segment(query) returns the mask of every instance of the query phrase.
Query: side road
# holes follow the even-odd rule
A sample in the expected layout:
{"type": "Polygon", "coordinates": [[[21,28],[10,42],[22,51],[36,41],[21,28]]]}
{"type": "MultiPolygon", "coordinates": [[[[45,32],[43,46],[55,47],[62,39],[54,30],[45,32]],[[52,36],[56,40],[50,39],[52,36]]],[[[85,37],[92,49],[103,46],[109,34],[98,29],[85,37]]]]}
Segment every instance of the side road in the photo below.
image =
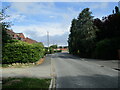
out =
{"type": "Polygon", "coordinates": [[[2,69],[2,78],[7,77],[29,77],[44,78],[51,78],[51,62],[50,55],[47,55],[43,63],[39,65],[27,68],[6,68],[2,69]]]}

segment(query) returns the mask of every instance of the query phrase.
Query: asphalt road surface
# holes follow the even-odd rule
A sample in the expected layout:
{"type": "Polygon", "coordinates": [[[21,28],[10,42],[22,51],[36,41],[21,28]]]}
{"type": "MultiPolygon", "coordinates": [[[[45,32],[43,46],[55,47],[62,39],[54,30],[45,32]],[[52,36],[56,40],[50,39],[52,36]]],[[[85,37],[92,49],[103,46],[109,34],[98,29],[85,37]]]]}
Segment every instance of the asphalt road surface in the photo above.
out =
{"type": "MultiPolygon", "coordinates": [[[[56,76],[56,88],[118,88],[118,73],[119,71],[112,68],[106,65],[102,65],[98,63],[94,62],[94,60],[87,60],[76,57],[71,55],[67,53],[55,53],[57,54],[52,54],[51,56],[52,68],[53,76],[56,76]]],[[[112,66],[112,62],[111,65],[109,66],[112,66]]]]}

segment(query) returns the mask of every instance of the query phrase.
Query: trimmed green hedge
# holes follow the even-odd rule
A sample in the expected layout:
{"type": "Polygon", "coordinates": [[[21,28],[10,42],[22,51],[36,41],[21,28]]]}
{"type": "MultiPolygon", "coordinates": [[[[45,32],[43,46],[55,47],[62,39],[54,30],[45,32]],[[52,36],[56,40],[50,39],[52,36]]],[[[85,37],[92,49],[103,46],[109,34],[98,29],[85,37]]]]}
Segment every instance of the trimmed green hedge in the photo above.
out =
{"type": "Polygon", "coordinates": [[[8,43],[3,47],[3,51],[2,55],[3,53],[2,59],[2,63],[4,64],[19,63],[32,63],[37,61],[44,56],[45,51],[44,47],[42,43],[30,44],[29,44],[25,42],[19,41],[14,41],[16,42],[8,43]]]}
{"type": "Polygon", "coordinates": [[[111,39],[105,39],[97,43],[95,51],[95,57],[101,59],[118,59],[118,51],[120,48],[120,38],[115,38],[111,39]]]}

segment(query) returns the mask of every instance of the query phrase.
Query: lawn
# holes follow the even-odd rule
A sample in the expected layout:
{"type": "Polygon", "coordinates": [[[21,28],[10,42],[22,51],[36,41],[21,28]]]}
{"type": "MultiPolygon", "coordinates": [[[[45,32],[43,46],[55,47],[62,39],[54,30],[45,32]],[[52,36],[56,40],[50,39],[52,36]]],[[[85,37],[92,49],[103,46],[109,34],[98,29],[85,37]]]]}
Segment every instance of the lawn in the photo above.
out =
{"type": "Polygon", "coordinates": [[[40,89],[45,88],[43,89],[47,88],[45,89],[49,88],[50,83],[51,79],[45,79],[31,78],[3,78],[2,82],[2,86],[3,90],[7,88],[11,88],[24,89],[37,89],[37,88],[39,89],[42,88],[40,89]]]}

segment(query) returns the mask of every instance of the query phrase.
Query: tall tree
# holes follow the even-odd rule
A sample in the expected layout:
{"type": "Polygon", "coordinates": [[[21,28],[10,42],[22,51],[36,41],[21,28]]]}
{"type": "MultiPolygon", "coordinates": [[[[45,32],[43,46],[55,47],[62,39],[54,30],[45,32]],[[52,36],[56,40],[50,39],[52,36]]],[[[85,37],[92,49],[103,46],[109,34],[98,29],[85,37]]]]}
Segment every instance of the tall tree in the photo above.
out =
{"type": "Polygon", "coordinates": [[[92,12],[89,11],[89,8],[85,8],[79,15],[78,17],[78,21],[77,26],[79,27],[77,27],[79,35],[78,38],[78,42],[77,40],[78,44],[78,49],[80,53],[80,55],[85,56],[83,57],[91,56],[92,50],[94,47],[94,43],[96,35],[96,31],[98,30],[96,26],[94,25],[93,20],[93,16],[91,16],[92,12]]]}
{"type": "Polygon", "coordinates": [[[115,6],[115,12],[118,13],[119,13],[119,9],[118,6],[115,6]]]}
{"type": "Polygon", "coordinates": [[[91,56],[92,50],[94,47],[94,40],[96,36],[97,27],[94,25],[93,20],[93,16],[91,16],[92,12],[89,11],[89,8],[85,8],[79,15],[77,19],[73,19],[70,30],[69,41],[68,40],[69,45],[69,49],[70,53],[74,54],[78,54],[82,56],[89,56],[87,57],[91,56]]]}
{"type": "Polygon", "coordinates": [[[77,51],[76,42],[76,38],[77,30],[76,32],[77,28],[77,21],[78,20],[74,19],[73,18],[70,30],[70,34],[68,40],[69,52],[73,54],[75,54],[77,51]]]}
{"type": "Polygon", "coordinates": [[[8,16],[9,18],[9,16],[5,14],[5,10],[9,7],[7,7],[3,9],[2,10],[0,13],[0,28],[2,31],[2,44],[4,47],[5,42],[6,44],[8,40],[11,40],[11,37],[7,34],[6,29],[7,31],[7,28],[11,26],[11,22],[7,22],[3,20],[6,19],[8,16]]]}

